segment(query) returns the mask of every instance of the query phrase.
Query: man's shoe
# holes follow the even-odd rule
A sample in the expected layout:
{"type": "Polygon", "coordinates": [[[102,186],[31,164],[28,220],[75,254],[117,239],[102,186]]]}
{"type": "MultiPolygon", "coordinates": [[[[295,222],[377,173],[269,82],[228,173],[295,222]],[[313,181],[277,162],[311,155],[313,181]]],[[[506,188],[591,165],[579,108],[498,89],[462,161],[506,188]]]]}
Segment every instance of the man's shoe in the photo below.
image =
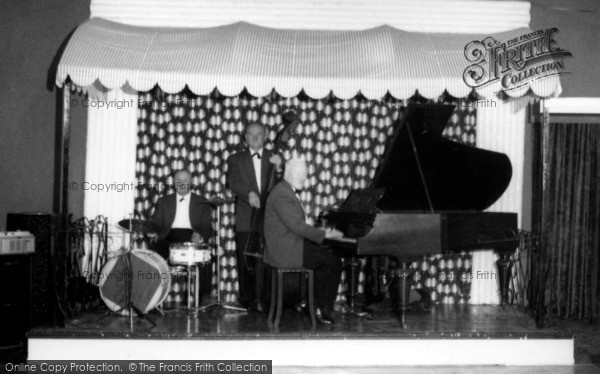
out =
{"type": "Polygon", "coordinates": [[[315,311],[315,316],[317,321],[321,324],[329,325],[334,323],[333,319],[327,316],[321,308],[316,308],[315,311]]]}
{"type": "Polygon", "coordinates": [[[299,313],[303,313],[303,312],[307,311],[308,307],[305,301],[303,300],[294,305],[294,309],[299,313]]]}

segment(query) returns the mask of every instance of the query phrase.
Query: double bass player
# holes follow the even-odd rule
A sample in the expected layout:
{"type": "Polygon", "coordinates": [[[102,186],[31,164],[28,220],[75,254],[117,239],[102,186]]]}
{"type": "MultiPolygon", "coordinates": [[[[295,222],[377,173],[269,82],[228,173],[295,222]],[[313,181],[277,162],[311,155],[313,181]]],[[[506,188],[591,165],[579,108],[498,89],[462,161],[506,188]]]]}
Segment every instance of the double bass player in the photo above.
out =
{"type": "MultiPolygon", "coordinates": [[[[267,137],[266,127],[258,123],[251,123],[246,127],[244,139],[248,148],[228,157],[227,182],[236,197],[235,210],[235,232],[236,254],[238,273],[239,295],[239,302],[243,307],[248,308],[261,312],[267,311],[264,289],[265,285],[265,267],[260,258],[246,255],[247,252],[257,252],[257,248],[248,248],[255,245],[253,238],[257,236],[262,236],[262,227],[261,206],[266,200],[268,194],[282,172],[282,157],[263,148],[267,137]]],[[[298,120],[296,113],[289,111],[282,114],[282,121],[284,125],[297,124],[298,120]]]]}

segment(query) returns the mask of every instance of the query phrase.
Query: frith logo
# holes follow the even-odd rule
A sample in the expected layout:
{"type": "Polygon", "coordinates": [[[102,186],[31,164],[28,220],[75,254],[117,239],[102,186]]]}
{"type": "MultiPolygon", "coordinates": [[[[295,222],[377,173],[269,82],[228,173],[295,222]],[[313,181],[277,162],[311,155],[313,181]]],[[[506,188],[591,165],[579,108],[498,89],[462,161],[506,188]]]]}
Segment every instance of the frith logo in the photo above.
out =
{"type": "Polygon", "coordinates": [[[556,46],[556,42],[553,38],[553,34],[557,32],[557,27],[528,33],[502,43],[492,37],[488,37],[480,41],[473,41],[466,46],[464,53],[467,60],[474,63],[464,70],[463,79],[467,85],[474,88],[499,82],[503,90],[516,89],[527,85],[536,80],[559,74],[565,73],[565,65],[563,59],[573,54],[556,46]]]}

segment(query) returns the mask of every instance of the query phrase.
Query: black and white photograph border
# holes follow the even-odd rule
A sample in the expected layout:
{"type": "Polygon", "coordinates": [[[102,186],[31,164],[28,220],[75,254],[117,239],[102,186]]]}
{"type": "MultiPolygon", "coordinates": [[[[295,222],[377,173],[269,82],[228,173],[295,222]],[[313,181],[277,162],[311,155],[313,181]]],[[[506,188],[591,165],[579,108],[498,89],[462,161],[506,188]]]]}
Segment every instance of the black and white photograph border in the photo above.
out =
{"type": "Polygon", "coordinates": [[[6,1],[3,13],[3,78],[0,149],[0,304],[0,371],[45,371],[52,360],[66,371],[198,372],[401,372],[600,373],[599,283],[600,231],[600,90],[597,39],[600,29],[600,4],[593,0],[497,0],[357,1],[126,0],[6,1]]]}

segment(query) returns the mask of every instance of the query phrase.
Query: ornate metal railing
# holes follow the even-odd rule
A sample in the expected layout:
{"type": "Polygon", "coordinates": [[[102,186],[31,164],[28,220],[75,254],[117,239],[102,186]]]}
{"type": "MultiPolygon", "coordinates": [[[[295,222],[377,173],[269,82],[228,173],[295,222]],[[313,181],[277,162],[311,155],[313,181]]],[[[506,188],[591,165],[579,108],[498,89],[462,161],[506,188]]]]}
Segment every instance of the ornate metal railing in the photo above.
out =
{"type": "Polygon", "coordinates": [[[102,303],[97,285],[101,269],[107,259],[108,245],[108,223],[106,217],[101,216],[91,219],[83,217],[73,221],[71,214],[66,221],[61,223],[54,228],[55,238],[55,280],[58,305],[64,317],[71,319],[82,312],[98,308],[102,303]]]}
{"type": "Polygon", "coordinates": [[[542,239],[539,234],[521,230],[518,236],[519,244],[517,249],[511,257],[514,266],[511,281],[511,304],[519,306],[536,320],[536,325],[541,328],[549,326],[548,315],[545,304],[545,288],[548,272],[548,263],[543,259],[542,248],[542,239]]]}

